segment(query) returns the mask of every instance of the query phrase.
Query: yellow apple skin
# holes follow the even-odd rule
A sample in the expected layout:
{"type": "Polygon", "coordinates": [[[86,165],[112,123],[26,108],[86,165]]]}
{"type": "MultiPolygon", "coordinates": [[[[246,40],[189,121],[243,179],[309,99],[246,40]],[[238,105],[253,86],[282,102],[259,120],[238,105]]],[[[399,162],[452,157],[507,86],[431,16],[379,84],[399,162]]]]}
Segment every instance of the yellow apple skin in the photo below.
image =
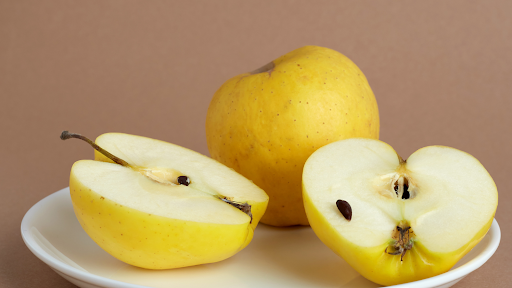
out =
{"type": "Polygon", "coordinates": [[[407,251],[401,262],[400,255],[391,255],[385,252],[385,250],[389,243],[384,243],[380,246],[372,247],[361,247],[347,240],[336,232],[335,229],[325,218],[312,203],[306,192],[304,198],[305,209],[312,229],[322,242],[341,257],[359,273],[368,280],[385,286],[396,285],[419,280],[435,276],[448,271],[466,254],[477,244],[481,241],[489,229],[493,221],[494,215],[490,218],[486,225],[465,245],[455,251],[447,253],[441,253],[431,252],[422,245],[420,241],[415,241],[411,250],[407,251]]]}
{"type": "MultiPolygon", "coordinates": [[[[252,203],[253,221],[237,225],[202,223],[168,218],[144,213],[132,208],[122,206],[101,196],[87,187],[74,176],[72,168],[70,179],[70,194],[76,217],[85,231],[100,247],[113,256],[122,261],[131,265],[148,269],[168,269],[217,262],[229,258],[248,245],[252,239],[254,230],[265,209],[266,203],[252,203]]],[[[108,159],[103,156],[98,158],[104,160],[108,159]]]]}
{"type": "Polygon", "coordinates": [[[349,58],[331,49],[314,46],[305,46],[278,58],[269,65],[274,66],[271,70],[258,73],[244,73],[229,80],[221,86],[212,99],[207,113],[206,126],[207,143],[211,157],[228,166],[252,181],[266,192],[270,198],[268,207],[261,221],[266,224],[277,226],[308,225],[308,221],[304,210],[302,196],[302,169],[308,157],[318,148],[334,141],[354,137],[361,137],[379,139],[379,115],[376,99],[363,73],[349,58]]]}

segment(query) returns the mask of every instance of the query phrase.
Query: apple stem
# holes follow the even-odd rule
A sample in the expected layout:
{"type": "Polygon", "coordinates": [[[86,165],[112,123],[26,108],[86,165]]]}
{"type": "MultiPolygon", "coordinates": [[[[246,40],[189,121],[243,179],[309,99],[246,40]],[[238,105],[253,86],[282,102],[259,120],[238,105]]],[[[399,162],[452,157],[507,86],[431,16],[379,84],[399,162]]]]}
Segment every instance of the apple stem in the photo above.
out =
{"type": "Polygon", "coordinates": [[[63,131],[60,137],[62,140],[66,140],[72,138],[76,138],[84,141],[91,145],[93,148],[116,163],[123,166],[128,167],[132,167],[130,164],[123,160],[115,156],[102,148],[92,141],[86,137],[79,134],[73,133],[68,132],[70,131],[63,131]]]}
{"type": "Polygon", "coordinates": [[[270,75],[275,67],[275,63],[273,61],[251,72],[249,73],[253,75],[256,74],[262,73],[264,72],[268,72],[269,74],[270,75]]]}

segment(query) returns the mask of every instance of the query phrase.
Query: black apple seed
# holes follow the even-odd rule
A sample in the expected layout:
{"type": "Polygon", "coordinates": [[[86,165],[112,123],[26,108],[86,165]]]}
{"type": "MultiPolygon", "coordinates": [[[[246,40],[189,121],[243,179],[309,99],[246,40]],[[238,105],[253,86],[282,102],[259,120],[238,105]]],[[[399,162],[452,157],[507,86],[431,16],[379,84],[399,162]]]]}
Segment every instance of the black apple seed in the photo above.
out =
{"type": "Polygon", "coordinates": [[[352,217],[352,210],[350,205],[347,201],[341,200],[337,200],[336,203],[336,205],[338,209],[344,217],[346,220],[350,221],[352,217]]]}
{"type": "Polygon", "coordinates": [[[178,183],[181,185],[183,185],[188,186],[190,183],[190,179],[186,176],[179,176],[177,179],[178,183]]]}

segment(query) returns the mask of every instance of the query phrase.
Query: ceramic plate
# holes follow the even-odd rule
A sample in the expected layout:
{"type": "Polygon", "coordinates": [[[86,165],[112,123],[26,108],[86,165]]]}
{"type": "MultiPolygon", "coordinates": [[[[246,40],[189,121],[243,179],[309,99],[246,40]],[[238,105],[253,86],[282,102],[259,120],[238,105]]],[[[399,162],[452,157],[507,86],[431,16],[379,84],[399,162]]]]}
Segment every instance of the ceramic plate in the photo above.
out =
{"type": "MultiPolygon", "coordinates": [[[[363,288],[380,287],[361,276],[344,261],[324,246],[309,227],[277,228],[260,224],[250,245],[234,256],[221,262],[178,269],[157,271],[137,268],[119,261],[108,254],[95,244],[82,229],[74,214],[68,187],[48,196],[36,204],[26,213],[21,225],[22,236],[28,248],[40,259],[67,280],[81,287],[245,287],[342,287],[363,288]]],[[[490,230],[482,241],[451,270],[441,275],[424,280],[393,286],[403,288],[450,287],[483,264],[491,257],[498,247],[501,235],[498,223],[494,220],[490,230]]]]}

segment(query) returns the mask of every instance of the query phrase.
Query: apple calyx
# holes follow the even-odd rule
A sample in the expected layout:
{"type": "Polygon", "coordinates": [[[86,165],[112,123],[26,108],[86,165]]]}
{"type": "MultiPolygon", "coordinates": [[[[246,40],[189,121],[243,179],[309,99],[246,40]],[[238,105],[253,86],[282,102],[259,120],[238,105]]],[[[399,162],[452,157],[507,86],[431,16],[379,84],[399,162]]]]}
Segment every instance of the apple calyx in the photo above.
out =
{"type": "Polygon", "coordinates": [[[252,223],[253,217],[251,210],[251,205],[250,205],[246,202],[244,203],[236,202],[232,200],[227,197],[223,197],[219,196],[218,198],[223,201],[233,206],[243,212],[249,216],[250,216],[250,223],[252,223]]]}
{"type": "Polygon", "coordinates": [[[414,233],[408,223],[403,220],[399,225],[398,224],[392,233],[392,238],[394,239],[394,243],[386,248],[384,252],[391,255],[401,255],[400,260],[403,261],[403,258],[408,250],[411,250],[413,246],[413,239],[414,233]]]}
{"type": "MultiPolygon", "coordinates": [[[[134,170],[140,173],[150,179],[158,183],[166,185],[181,185],[188,186],[192,183],[190,177],[183,175],[178,171],[168,168],[153,168],[141,167],[132,165],[107,151],[86,137],[75,133],[71,133],[68,131],[63,131],[60,136],[63,141],[72,138],[76,138],[84,141],[91,145],[96,150],[117,164],[134,170]]],[[[253,217],[251,210],[251,206],[247,203],[239,203],[221,195],[212,195],[238,209],[246,214],[251,218],[250,223],[252,223],[253,217]]]]}

